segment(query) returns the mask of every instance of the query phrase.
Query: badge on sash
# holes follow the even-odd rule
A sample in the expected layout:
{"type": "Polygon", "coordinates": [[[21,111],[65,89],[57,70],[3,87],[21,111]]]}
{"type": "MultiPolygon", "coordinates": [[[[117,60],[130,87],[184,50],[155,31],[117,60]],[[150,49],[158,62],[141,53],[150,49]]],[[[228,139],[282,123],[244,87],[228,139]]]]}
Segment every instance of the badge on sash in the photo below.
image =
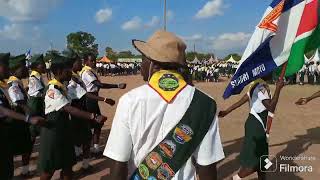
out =
{"type": "Polygon", "coordinates": [[[178,143],[181,144],[185,144],[185,143],[190,141],[192,138],[193,133],[192,129],[189,126],[182,124],[175,128],[173,135],[173,139],[178,143]]]}

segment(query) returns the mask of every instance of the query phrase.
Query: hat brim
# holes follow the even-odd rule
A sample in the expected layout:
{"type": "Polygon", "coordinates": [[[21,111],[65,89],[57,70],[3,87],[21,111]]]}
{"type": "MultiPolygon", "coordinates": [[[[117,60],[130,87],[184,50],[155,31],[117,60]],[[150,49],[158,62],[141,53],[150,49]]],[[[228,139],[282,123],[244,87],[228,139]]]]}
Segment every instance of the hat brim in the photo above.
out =
{"type": "Polygon", "coordinates": [[[165,59],[161,54],[157,52],[158,51],[154,49],[147,44],[147,42],[139,40],[134,39],[133,41],[132,39],[132,43],[135,48],[138,51],[143,55],[147,57],[149,59],[154,61],[163,62],[171,62],[165,59]]]}

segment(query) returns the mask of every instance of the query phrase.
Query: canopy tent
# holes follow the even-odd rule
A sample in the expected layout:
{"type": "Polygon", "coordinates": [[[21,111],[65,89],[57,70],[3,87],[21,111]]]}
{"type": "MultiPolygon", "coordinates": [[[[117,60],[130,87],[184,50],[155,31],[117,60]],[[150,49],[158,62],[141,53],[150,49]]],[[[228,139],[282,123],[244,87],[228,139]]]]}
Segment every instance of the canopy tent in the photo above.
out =
{"type": "Polygon", "coordinates": [[[316,51],[314,55],[311,60],[312,61],[315,63],[319,62],[320,60],[319,52],[317,48],[316,51]]]}
{"type": "Polygon", "coordinates": [[[226,61],[227,63],[238,64],[239,62],[234,59],[232,55],[231,55],[229,59],[226,61]]]}
{"type": "Polygon", "coordinates": [[[112,63],[112,61],[108,58],[105,56],[104,56],[97,62],[108,63],[112,63]]]}
{"type": "Polygon", "coordinates": [[[197,57],[196,55],[194,59],[194,60],[189,63],[196,64],[200,64],[201,63],[197,57]]]}
{"type": "Polygon", "coordinates": [[[211,56],[209,60],[208,61],[209,64],[214,64],[219,62],[216,57],[215,59],[211,56]]]}

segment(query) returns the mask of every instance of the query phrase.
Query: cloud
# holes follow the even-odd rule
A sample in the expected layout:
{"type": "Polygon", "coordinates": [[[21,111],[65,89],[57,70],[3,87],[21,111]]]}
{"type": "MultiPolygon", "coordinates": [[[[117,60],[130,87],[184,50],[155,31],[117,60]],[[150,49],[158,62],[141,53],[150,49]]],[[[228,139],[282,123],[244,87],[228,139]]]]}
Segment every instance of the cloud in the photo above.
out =
{"type": "Polygon", "coordinates": [[[211,17],[221,15],[223,14],[222,10],[224,6],[223,5],[223,0],[210,0],[199,10],[195,16],[195,18],[200,19],[208,18],[211,17]]]}
{"type": "Polygon", "coordinates": [[[51,9],[55,7],[61,0],[0,0],[0,16],[1,16],[13,22],[38,21],[46,17],[51,9]]]}
{"type": "Polygon", "coordinates": [[[96,12],[95,19],[98,24],[101,24],[106,22],[110,20],[112,15],[112,9],[108,8],[104,8],[106,9],[100,9],[100,10],[96,12]]]}
{"type": "Polygon", "coordinates": [[[134,17],[130,20],[124,23],[123,22],[122,28],[123,30],[128,31],[132,31],[140,29],[142,26],[142,21],[140,17],[136,16],[134,17]]]}
{"type": "Polygon", "coordinates": [[[157,16],[153,16],[151,20],[144,25],[148,28],[150,28],[155,27],[159,25],[160,23],[160,18],[157,16]]]}
{"type": "Polygon", "coordinates": [[[0,29],[0,39],[13,40],[19,40],[23,39],[36,40],[40,38],[41,31],[40,31],[39,27],[35,26],[21,24],[17,24],[13,23],[14,24],[6,25],[0,29]],[[29,36],[25,36],[26,33],[29,36]]]}
{"type": "Polygon", "coordinates": [[[236,33],[226,33],[222,34],[215,38],[208,38],[211,39],[213,42],[213,49],[216,50],[220,51],[233,50],[240,50],[244,49],[248,42],[251,36],[251,34],[242,32],[238,32],[236,33]]]}
{"type": "Polygon", "coordinates": [[[193,34],[195,35],[187,36],[182,36],[181,38],[186,41],[190,41],[193,42],[198,41],[202,41],[203,40],[203,36],[200,34],[193,34]]]}

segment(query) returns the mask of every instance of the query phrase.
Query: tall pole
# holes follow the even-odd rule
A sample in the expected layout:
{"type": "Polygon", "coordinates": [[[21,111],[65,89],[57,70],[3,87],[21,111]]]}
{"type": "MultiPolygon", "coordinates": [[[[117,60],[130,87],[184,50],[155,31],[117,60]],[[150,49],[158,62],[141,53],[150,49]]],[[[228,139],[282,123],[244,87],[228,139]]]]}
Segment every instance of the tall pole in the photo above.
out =
{"type": "Polygon", "coordinates": [[[167,13],[166,10],[167,12],[166,7],[166,0],[164,0],[164,29],[166,32],[167,26],[167,13]]]}

